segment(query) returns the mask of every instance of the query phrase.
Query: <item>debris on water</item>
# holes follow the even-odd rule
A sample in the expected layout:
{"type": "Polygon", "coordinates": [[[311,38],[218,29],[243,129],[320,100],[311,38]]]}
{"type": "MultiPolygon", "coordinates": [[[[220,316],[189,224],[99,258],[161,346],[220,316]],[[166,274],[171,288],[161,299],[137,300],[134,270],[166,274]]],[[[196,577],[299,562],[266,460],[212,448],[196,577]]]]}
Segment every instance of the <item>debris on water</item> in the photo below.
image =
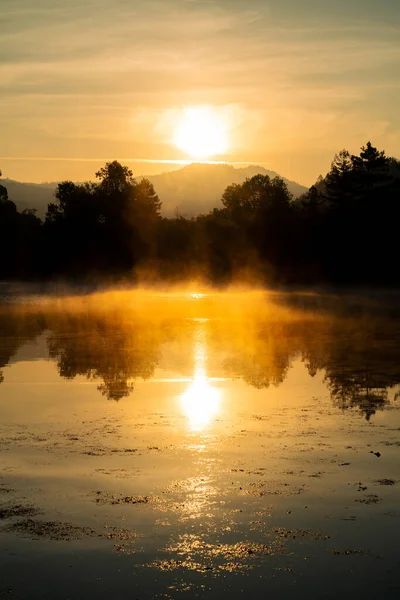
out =
{"type": "Polygon", "coordinates": [[[98,533],[88,527],[76,526],[68,522],[45,521],[28,519],[13,523],[5,527],[4,530],[10,532],[14,532],[33,539],[41,539],[45,538],[56,541],[67,541],[78,540],[87,537],[100,537],[98,533]]]}
{"type": "Polygon", "coordinates": [[[146,495],[128,496],[120,495],[118,496],[104,492],[98,491],[95,492],[96,497],[95,502],[99,504],[121,505],[126,504],[126,505],[133,504],[147,504],[151,502],[152,498],[146,495]]]}
{"type": "Polygon", "coordinates": [[[149,503],[150,500],[148,496],[123,496],[125,497],[114,498],[111,502],[111,504],[145,504],[149,503]]]}
{"type": "Polygon", "coordinates": [[[15,505],[13,506],[6,506],[0,507],[0,519],[7,519],[15,517],[21,517],[34,516],[41,513],[38,508],[31,506],[15,505]]]}
{"type": "Polygon", "coordinates": [[[117,527],[107,527],[106,525],[105,530],[110,530],[103,534],[103,538],[121,541],[134,541],[137,537],[136,533],[126,529],[122,529],[117,527]]]}
{"type": "Polygon", "coordinates": [[[378,451],[379,452],[370,451],[371,454],[373,454],[379,458],[381,455],[382,454],[378,451]]]}
{"type": "Polygon", "coordinates": [[[254,489],[244,491],[242,487],[239,488],[245,496],[252,496],[261,497],[270,495],[271,496],[283,496],[287,497],[299,495],[306,491],[303,483],[300,487],[284,482],[276,481],[266,481],[262,480],[262,481],[251,482],[249,485],[254,489]]]}
{"type": "Polygon", "coordinates": [[[130,555],[135,554],[137,550],[134,545],[137,537],[136,533],[126,529],[122,529],[117,527],[107,527],[106,525],[106,529],[111,529],[102,535],[103,537],[109,540],[114,540],[114,547],[115,551],[121,553],[130,555]]]}
{"type": "Polygon", "coordinates": [[[322,532],[318,531],[314,531],[307,529],[302,529],[298,528],[292,529],[287,529],[280,527],[274,527],[271,531],[279,536],[279,537],[294,540],[298,538],[308,538],[312,539],[316,541],[321,540],[325,541],[331,538],[330,536],[322,532]]]}
{"type": "Polygon", "coordinates": [[[274,541],[270,544],[257,543],[249,540],[233,543],[223,543],[213,544],[194,534],[186,534],[163,551],[176,554],[182,558],[168,558],[154,562],[151,566],[164,570],[172,571],[182,569],[203,573],[208,572],[218,573],[223,572],[238,572],[252,568],[255,561],[259,561],[260,557],[278,554],[288,554],[283,541],[279,539],[274,541]]]}
{"type": "Polygon", "coordinates": [[[374,482],[382,486],[392,486],[396,484],[396,481],[392,479],[389,479],[385,478],[383,479],[377,480],[374,482]]]}
{"type": "Polygon", "coordinates": [[[369,494],[362,498],[354,500],[356,501],[354,502],[362,503],[367,505],[376,504],[382,499],[377,496],[378,495],[373,494],[369,494]]]}
{"type": "Polygon", "coordinates": [[[345,556],[352,555],[361,555],[370,554],[370,550],[358,549],[347,549],[343,550],[333,550],[333,555],[347,555],[345,556]]]}

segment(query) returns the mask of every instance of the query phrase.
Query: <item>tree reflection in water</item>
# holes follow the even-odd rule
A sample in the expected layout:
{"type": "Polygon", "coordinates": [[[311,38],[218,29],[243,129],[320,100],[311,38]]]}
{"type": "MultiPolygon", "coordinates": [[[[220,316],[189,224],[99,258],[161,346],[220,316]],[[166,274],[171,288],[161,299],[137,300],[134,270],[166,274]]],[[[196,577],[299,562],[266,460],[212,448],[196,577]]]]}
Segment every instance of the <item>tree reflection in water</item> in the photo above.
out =
{"type": "Polygon", "coordinates": [[[80,375],[99,382],[98,389],[107,399],[118,400],[133,393],[135,379],[151,379],[159,361],[175,361],[174,369],[193,381],[181,398],[182,406],[193,430],[203,427],[219,411],[220,391],[207,370],[216,357],[223,357],[214,376],[238,378],[259,389],[281,385],[294,361],[300,357],[312,378],[322,370],[334,405],[340,409],[357,409],[369,420],[376,411],[385,408],[389,401],[389,389],[400,383],[400,320],[384,306],[380,312],[378,303],[372,307],[360,302],[358,310],[346,310],[346,303],[341,300],[335,306],[309,305],[298,296],[271,297],[244,295],[232,302],[232,295],[219,294],[210,299],[204,296],[195,299],[195,305],[176,300],[165,301],[165,297],[137,306],[122,301],[114,302],[107,308],[96,300],[49,301],[43,306],[0,306],[0,384],[4,377],[3,368],[16,353],[20,346],[44,332],[48,332],[48,346],[50,358],[56,361],[60,377],[71,379],[80,375]],[[169,355],[171,343],[178,349],[174,357],[169,355]],[[205,318],[193,319],[199,311],[205,318]]]}
{"type": "Polygon", "coordinates": [[[100,381],[98,389],[108,399],[119,400],[130,395],[133,390],[134,380],[138,378],[147,379],[151,378],[159,357],[159,343],[150,332],[146,331],[140,322],[130,323],[122,319],[87,315],[84,319],[79,315],[68,316],[64,319],[59,319],[53,324],[48,343],[50,357],[56,359],[60,376],[70,379],[82,374],[91,380],[100,381]]]}

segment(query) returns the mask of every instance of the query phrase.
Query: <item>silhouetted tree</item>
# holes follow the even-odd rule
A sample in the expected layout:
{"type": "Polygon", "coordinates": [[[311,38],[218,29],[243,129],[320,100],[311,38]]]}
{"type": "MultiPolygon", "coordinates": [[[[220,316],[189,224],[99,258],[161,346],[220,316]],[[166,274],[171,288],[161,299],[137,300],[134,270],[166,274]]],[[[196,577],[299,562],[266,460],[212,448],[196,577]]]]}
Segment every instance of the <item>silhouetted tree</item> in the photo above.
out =
{"type": "Polygon", "coordinates": [[[131,170],[117,161],[107,162],[96,174],[96,182],[78,184],[68,181],[59,184],[55,194],[55,201],[49,204],[44,225],[31,210],[19,212],[8,196],[6,187],[0,184],[0,250],[3,258],[0,264],[0,277],[66,276],[71,277],[107,276],[115,278],[143,268],[164,277],[190,277],[195,274],[223,284],[244,272],[250,273],[260,281],[308,284],[321,283],[347,284],[400,285],[400,273],[392,264],[398,253],[397,232],[400,215],[400,163],[368,142],[356,156],[344,149],[336,155],[326,176],[319,178],[306,194],[294,201],[282,178],[258,175],[227,187],[222,196],[220,207],[191,219],[178,215],[171,219],[161,218],[161,202],[149,179],[136,180],[131,170]]]}
{"type": "Polygon", "coordinates": [[[351,201],[354,197],[355,188],[354,187],[355,180],[354,175],[354,166],[351,155],[347,150],[343,150],[336,154],[324,182],[324,187],[326,198],[331,202],[337,203],[341,205],[347,201],[351,201]]]}
{"type": "Polygon", "coordinates": [[[381,185],[387,185],[392,182],[392,178],[390,174],[390,159],[386,156],[384,151],[380,151],[376,148],[372,146],[371,141],[361,148],[360,156],[351,156],[355,184],[360,192],[367,192],[381,185]]]}
{"type": "Polygon", "coordinates": [[[0,269],[0,276],[5,277],[9,277],[17,274],[18,270],[17,256],[18,220],[18,212],[15,203],[8,199],[7,188],[0,184],[0,254],[1,258],[0,269]]]}
{"type": "Polygon", "coordinates": [[[131,170],[117,162],[109,162],[95,174],[100,183],[75,184],[69,181],[59,184],[56,194],[56,202],[49,205],[46,218],[47,245],[53,247],[54,269],[58,266],[59,270],[71,273],[80,273],[92,270],[119,272],[129,270],[142,260],[150,258],[156,254],[157,223],[160,217],[161,203],[151,183],[144,179],[138,182],[134,178],[131,170]]]}
{"type": "MultiPolygon", "coordinates": [[[[2,203],[7,201],[8,199],[8,193],[7,188],[0,184],[0,202],[2,203]]],[[[0,169],[0,179],[2,176],[2,172],[0,169]]]]}
{"type": "Polygon", "coordinates": [[[293,228],[291,196],[284,181],[279,176],[272,179],[266,175],[257,175],[247,180],[242,184],[233,184],[226,189],[222,197],[222,201],[228,217],[238,228],[240,232],[245,238],[248,249],[254,248],[260,259],[283,270],[285,269],[289,255],[290,240],[293,228]]]}

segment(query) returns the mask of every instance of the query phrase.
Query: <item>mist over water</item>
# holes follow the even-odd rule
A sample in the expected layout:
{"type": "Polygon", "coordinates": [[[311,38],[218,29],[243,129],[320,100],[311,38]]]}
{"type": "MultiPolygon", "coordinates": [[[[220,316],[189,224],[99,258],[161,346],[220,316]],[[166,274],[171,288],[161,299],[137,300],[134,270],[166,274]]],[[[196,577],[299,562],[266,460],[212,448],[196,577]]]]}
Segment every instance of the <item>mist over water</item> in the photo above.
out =
{"type": "Polygon", "coordinates": [[[0,178],[0,600],[276,600],[398,600],[400,596],[399,558],[400,478],[400,270],[397,265],[400,213],[400,185],[398,83],[392,73],[400,58],[400,1],[190,0],[107,1],[1,0],[0,79],[2,92],[0,178]]]}
{"type": "Polygon", "coordinates": [[[217,292],[192,286],[171,291],[118,289],[90,294],[3,294],[0,309],[0,533],[2,581],[0,591],[10,589],[16,598],[123,597],[132,591],[140,598],[221,598],[221,594],[241,598],[244,592],[260,598],[267,588],[284,598],[313,596],[316,586],[323,586],[325,597],[397,597],[395,576],[399,490],[398,460],[400,421],[400,332],[396,293],[346,296],[240,290],[217,292]],[[43,580],[40,565],[44,555],[49,568],[43,580]]]}

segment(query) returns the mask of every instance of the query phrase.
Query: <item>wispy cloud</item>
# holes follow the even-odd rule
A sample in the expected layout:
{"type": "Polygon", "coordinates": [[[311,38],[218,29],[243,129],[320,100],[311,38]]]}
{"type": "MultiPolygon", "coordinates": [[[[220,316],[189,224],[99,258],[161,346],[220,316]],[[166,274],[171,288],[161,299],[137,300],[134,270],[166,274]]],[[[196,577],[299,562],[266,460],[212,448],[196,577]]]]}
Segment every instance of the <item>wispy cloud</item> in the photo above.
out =
{"type": "MultiPolygon", "coordinates": [[[[397,143],[393,132],[400,130],[400,119],[395,108],[398,87],[397,76],[400,65],[400,12],[398,0],[387,0],[383,3],[361,0],[346,1],[308,0],[148,0],[139,4],[128,0],[71,0],[67,3],[54,0],[2,0],[0,51],[0,123],[4,153],[8,155],[91,157],[93,149],[105,156],[155,156],[163,160],[179,158],[168,144],[169,135],[165,118],[184,105],[213,104],[223,111],[231,110],[235,157],[249,156],[249,151],[272,162],[285,151],[307,153],[313,145],[319,144],[332,150],[354,142],[356,136],[376,136],[396,154],[397,143]]],[[[322,170],[317,162],[301,180],[312,179],[311,169],[322,170]]]]}

